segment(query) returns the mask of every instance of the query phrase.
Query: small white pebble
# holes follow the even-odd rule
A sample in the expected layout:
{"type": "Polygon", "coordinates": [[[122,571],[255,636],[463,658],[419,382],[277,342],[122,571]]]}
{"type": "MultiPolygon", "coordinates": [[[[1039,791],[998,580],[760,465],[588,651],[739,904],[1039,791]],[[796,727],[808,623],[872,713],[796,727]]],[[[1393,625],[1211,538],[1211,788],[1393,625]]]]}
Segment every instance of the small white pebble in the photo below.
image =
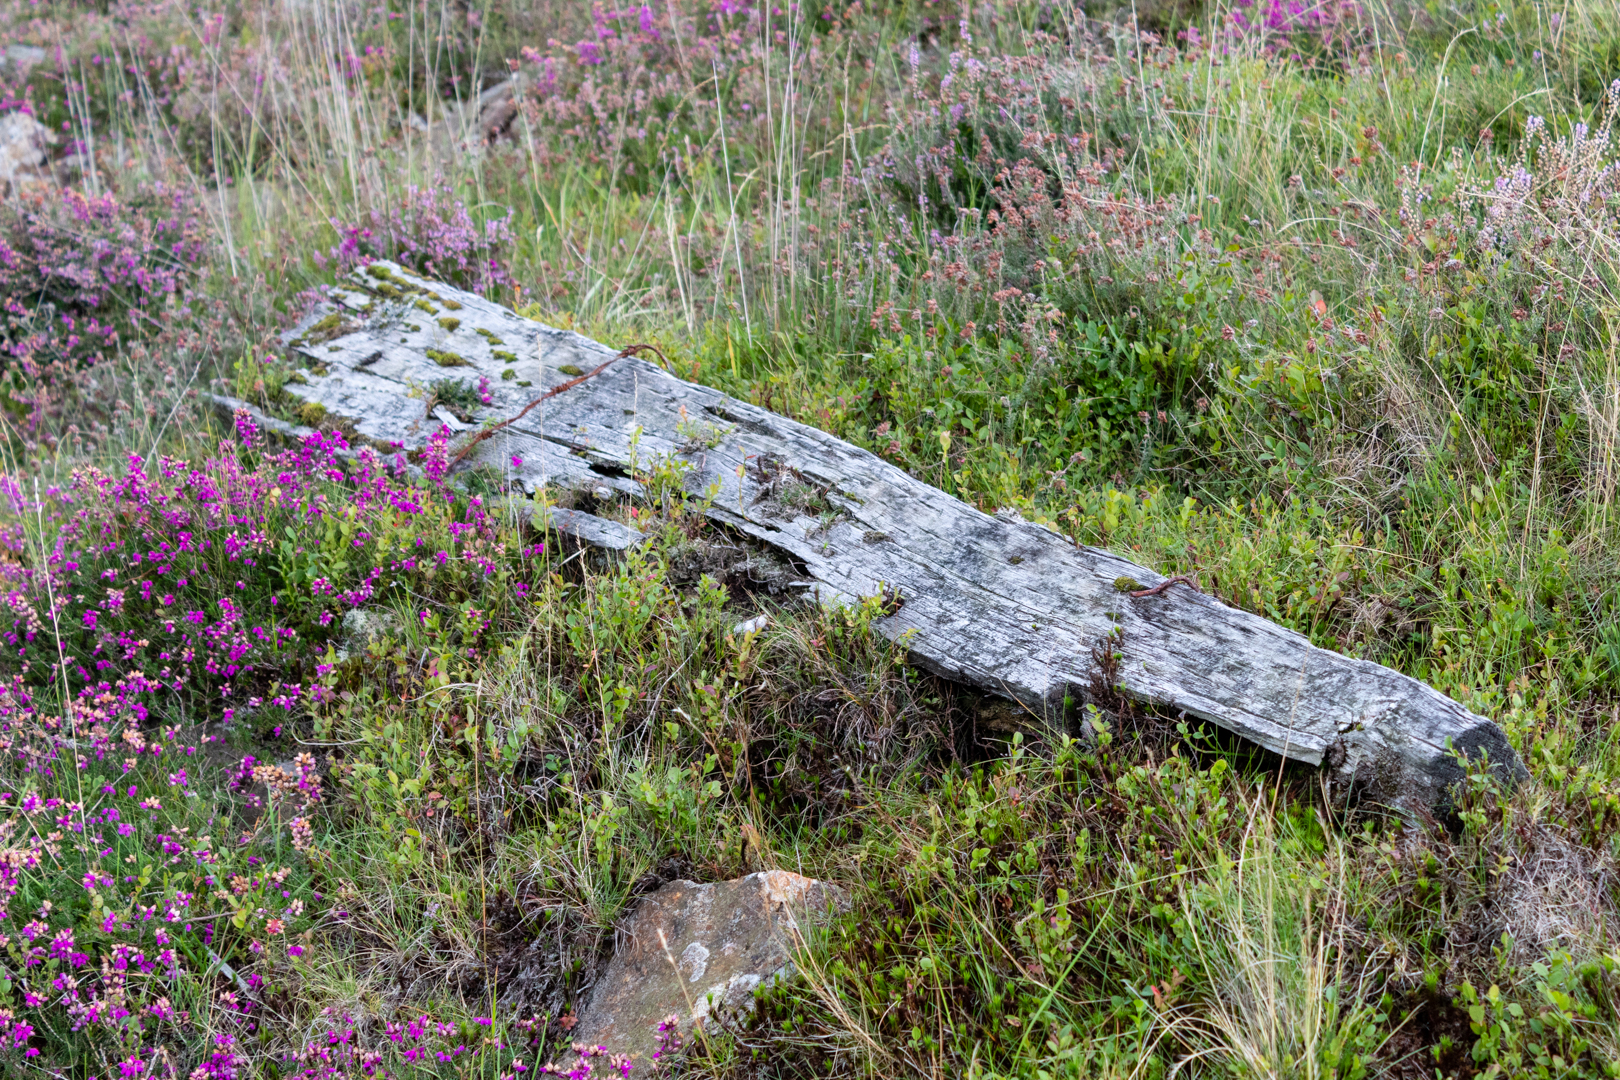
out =
{"type": "Polygon", "coordinates": [[[739,623],[732,627],[731,632],[732,636],[741,636],[758,633],[764,630],[770,624],[770,618],[768,614],[762,614],[751,619],[739,623]]]}

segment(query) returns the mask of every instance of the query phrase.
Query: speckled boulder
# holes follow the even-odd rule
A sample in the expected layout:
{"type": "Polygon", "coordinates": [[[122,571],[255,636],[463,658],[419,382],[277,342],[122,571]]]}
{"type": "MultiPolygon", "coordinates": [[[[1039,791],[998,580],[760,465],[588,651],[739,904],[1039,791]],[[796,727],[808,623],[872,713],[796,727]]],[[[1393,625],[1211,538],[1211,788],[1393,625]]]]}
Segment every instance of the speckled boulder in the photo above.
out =
{"type": "Polygon", "coordinates": [[[787,871],[773,870],[719,883],[670,882],[643,899],[620,929],[619,946],[570,1039],[646,1058],[657,1046],[656,1026],[673,1013],[682,1017],[682,1035],[689,1037],[693,1025],[717,1016],[730,1016],[752,1009],[755,991],[792,973],[791,957],[800,926],[848,903],[844,893],[835,886],[787,871]]]}

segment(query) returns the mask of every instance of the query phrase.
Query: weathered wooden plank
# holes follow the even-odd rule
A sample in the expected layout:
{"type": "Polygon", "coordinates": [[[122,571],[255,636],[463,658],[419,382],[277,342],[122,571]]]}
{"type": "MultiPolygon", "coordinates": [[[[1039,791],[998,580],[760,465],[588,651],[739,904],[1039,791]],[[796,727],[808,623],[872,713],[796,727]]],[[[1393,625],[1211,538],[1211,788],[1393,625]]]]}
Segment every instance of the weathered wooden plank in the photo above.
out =
{"type": "Polygon", "coordinates": [[[644,534],[630,527],[608,519],[571,509],[547,506],[537,517],[535,524],[569,537],[581,543],[605,552],[620,553],[631,551],[645,540],[644,534]]]}
{"type": "MultiPolygon", "coordinates": [[[[1453,753],[1487,754],[1508,779],[1525,773],[1500,727],[1417,681],[1383,666],[1315,648],[1303,636],[1178,584],[1154,596],[1131,597],[1120,583],[1160,584],[1163,577],[1106,551],[1080,546],[1011,515],[988,516],[844,441],[670,374],[640,357],[620,359],[599,376],[542,404],[476,446],[461,467],[485,466],[532,490],[543,485],[602,485],[633,494],[635,465],[666,456],[686,463],[688,491],[713,493],[710,517],[788,553],[806,568],[807,585],[829,602],[894,592],[904,602],[877,627],[906,643],[915,662],[950,679],[1011,699],[1049,718],[1084,699],[1093,676],[1093,646],[1110,637],[1119,656],[1117,690],[1134,699],[1208,721],[1282,755],[1328,769],[1334,781],[1407,812],[1447,805],[1447,788],[1463,775],[1453,753]]],[[[420,446],[439,425],[423,408],[436,385],[443,397],[487,379],[488,404],[434,412],[455,430],[466,431],[516,415],[535,396],[617,355],[598,342],[524,318],[484,299],[380,263],[361,274],[339,307],[313,317],[291,343],[317,365],[291,392],[352,420],[360,433],[376,442],[420,446]]]]}

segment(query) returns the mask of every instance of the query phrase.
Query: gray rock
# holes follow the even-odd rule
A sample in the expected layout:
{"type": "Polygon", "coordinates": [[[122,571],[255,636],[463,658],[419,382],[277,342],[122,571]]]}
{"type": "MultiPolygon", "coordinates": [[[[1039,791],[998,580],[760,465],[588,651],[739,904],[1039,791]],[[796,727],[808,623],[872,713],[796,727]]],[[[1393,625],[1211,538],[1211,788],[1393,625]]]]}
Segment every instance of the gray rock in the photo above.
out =
{"type": "Polygon", "coordinates": [[[770,617],[768,613],[759,615],[736,624],[731,629],[731,634],[739,637],[762,632],[770,626],[770,617]]]}
{"type": "Polygon", "coordinates": [[[31,188],[49,185],[52,181],[48,166],[50,146],[56,142],[56,136],[32,115],[20,110],[0,115],[0,196],[8,196],[31,188]]]}
{"type": "Polygon", "coordinates": [[[610,1051],[648,1057],[658,1047],[657,1025],[672,1015],[680,1016],[682,1034],[689,1045],[693,1026],[751,1011],[756,991],[792,974],[791,954],[797,942],[800,922],[822,916],[848,902],[838,887],[787,871],[772,870],[716,884],[673,881],[644,898],[621,928],[620,944],[570,1039],[592,1045],[605,1045],[610,1051]]]}
{"type": "Polygon", "coordinates": [[[488,144],[507,136],[513,121],[520,111],[519,98],[526,83],[522,76],[515,76],[482,92],[466,111],[470,117],[469,131],[466,136],[468,140],[488,144]]]}
{"type": "Polygon", "coordinates": [[[20,44],[7,45],[0,57],[0,70],[8,69],[18,76],[26,76],[33,67],[45,62],[48,54],[43,47],[20,44]]]}
{"type": "Polygon", "coordinates": [[[397,621],[393,613],[370,609],[355,609],[346,613],[341,621],[340,647],[337,651],[340,660],[366,653],[372,643],[381,640],[389,632],[396,628],[397,621]]]}
{"type": "Polygon", "coordinates": [[[444,162],[460,159],[476,159],[490,147],[514,137],[514,123],[522,112],[521,103],[528,82],[523,75],[516,75],[481,92],[477,97],[461,102],[445,102],[440,105],[440,113],[432,122],[418,114],[411,114],[406,122],[411,129],[427,136],[428,148],[433,159],[444,162]]]}

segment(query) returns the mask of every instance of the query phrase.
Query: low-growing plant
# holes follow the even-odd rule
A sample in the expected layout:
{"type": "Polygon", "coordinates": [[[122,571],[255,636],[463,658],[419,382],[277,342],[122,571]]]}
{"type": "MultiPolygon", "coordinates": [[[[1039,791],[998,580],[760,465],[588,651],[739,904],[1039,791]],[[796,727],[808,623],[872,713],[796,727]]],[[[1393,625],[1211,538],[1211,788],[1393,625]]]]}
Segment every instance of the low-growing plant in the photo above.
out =
{"type": "MultiPolygon", "coordinates": [[[[179,709],[223,710],[223,719],[267,707],[287,713],[324,697],[322,653],[348,611],[412,592],[413,582],[431,582],[436,601],[421,612],[423,620],[492,589],[523,595],[526,552],[511,552],[480,499],[459,504],[439,485],[444,463],[427,460],[428,484],[411,483],[399,456],[391,463],[367,447],[351,457],[341,433],[314,434],[296,449],[275,452],[261,448],[256,424],[245,411],[235,421],[244,452],[225,442],[216,456],[196,464],[167,457],[150,464],[132,455],[122,477],[84,469],[63,486],[36,495],[11,481],[8,583],[13,621],[9,667],[30,686],[88,684],[151,672],[179,709]]],[[[476,655],[481,625],[472,625],[456,643],[476,655]]]]}

